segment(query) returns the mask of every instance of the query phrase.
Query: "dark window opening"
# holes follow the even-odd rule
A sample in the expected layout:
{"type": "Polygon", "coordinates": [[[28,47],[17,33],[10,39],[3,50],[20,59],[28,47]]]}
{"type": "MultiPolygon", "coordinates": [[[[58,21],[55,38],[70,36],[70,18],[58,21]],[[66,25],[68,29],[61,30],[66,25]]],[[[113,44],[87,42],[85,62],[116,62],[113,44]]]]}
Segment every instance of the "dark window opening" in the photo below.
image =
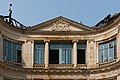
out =
{"type": "Polygon", "coordinates": [[[85,49],[78,49],[77,52],[77,64],[85,64],[85,49]]]}
{"type": "Polygon", "coordinates": [[[49,50],[49,64],[59,64],[59,50],[55,50],[51,49],[53,50],[49,50]]]}
{"type": "Polygon", "coordinates": [[[22,61],[22,60],[21,57],[22,59],[21,51],[22,50],[17,50],[17,63],[21,63],[22,61]]]}

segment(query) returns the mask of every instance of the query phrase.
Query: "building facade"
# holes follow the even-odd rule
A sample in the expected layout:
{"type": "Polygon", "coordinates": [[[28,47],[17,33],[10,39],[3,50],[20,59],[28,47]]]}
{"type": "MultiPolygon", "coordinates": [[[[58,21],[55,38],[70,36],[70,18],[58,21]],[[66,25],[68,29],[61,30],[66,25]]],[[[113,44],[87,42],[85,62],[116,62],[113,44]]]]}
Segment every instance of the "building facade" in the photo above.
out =
{"type": "Polygon", "coordinates": [[[70,80],[120,80],[120,18],[119,14],[109,15],[106,17],[96,25],[93,27],[89,27],[80,23],[70,20],[61,16],[43,23],[36,25],[32,27],[26,27],[17,21],[15,19],[3,16],[0,16],[0,80],[52,80],[56,79],[61,80],[59,79],[70,80]]]}

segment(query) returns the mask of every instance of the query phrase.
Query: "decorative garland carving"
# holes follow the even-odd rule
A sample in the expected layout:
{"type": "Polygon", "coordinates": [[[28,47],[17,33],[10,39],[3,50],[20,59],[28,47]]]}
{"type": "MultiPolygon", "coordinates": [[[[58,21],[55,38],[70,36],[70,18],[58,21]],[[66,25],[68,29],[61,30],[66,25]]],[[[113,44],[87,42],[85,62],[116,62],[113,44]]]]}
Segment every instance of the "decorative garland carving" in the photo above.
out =
{"type": "Polygon", "coordinates": [[[52,24],[53,26],[52,27],[52,31],[69,31],[69,23],[63,20],[59,20],[52,24]]]}

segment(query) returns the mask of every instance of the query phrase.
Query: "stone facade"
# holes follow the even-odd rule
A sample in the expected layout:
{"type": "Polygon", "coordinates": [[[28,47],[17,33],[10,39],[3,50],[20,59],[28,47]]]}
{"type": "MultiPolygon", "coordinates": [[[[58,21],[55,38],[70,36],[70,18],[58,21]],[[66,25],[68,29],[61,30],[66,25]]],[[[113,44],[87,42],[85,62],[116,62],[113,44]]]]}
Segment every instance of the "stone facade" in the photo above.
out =
{"type": "Polygon", "coordinates": [[[8,80],[6,79],[15,80],[41,80],[58,79],[62,79],[67,80],[65,79],[80,80],[120,80],[120,48],[120,17],[119,17],[111,23],[103,27],[97,28],[97,29],[93,27],[89,27],[65,18],[63,17],[59,17],[54,19],[32,27],[24,29],[17,28],[5,22],[0,17],[0,80],[8,80]],[[73,53],[72,60],[72,64],[49,64],[49,46],[52,41],[68,41],[68,40],[72,42],[73,50],[72,55],[73,53]],[[3,56],[3,39],[6,39],[17,42],[22,44],[22,64],[20,64],[9,62],[4,61],[3,56]],[[99,55],[98,48],[99,44],[102,43],[112,40],[112,39],[116,39],[117,55],[117,57],[113,60],[107,62],[101,63],[99,63],[98,58],[98,53],[99,55]],[[44,60],[44,64],[34,64],[34,44],[36,40],[39,41],[39,40],[43,42],[45,46],[45,50],[44,55],[45,53],[44,60]],[[86,49],[86,60],[85,64],[77,64],[77,44],[82,41],[86,41],[87,48],[86,49]]]}

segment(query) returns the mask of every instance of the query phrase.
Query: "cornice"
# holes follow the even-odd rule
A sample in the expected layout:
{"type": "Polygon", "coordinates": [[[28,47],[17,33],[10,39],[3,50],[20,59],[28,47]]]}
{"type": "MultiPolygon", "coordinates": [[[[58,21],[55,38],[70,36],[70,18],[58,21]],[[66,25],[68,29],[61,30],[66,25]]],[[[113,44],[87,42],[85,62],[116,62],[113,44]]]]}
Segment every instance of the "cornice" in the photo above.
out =
{"type": "Polygon", "coordinates": [[[30,31],[26,31],[26,34],[35,35],[35,34],[38,35],[88,35],[95,34],[91,31],[32,31],[34,32],[30,31]]]}
{"type": "Polygon", "coordinates": [[[14,27],[8,24],[1,19],[0,20],[0,24],[3,25],[3,26],[8,28],[17,32],[19,32],[26,35],[27,34],[35,34],[33,35],[38,34],[39,34],[43,35],[41,34],[46,35],[54,35],[59,33],[62,34],[73,35],[71,34],[78,35],[88,35],[92,34],[101,33],[106,31],[114,27],[115,26],[117,26],[120,22],[120,17],[116,19],[116,20],[109,24],[103,27],[101,27],[97,29],[92,27],[88,27],[84,25],[82,25],[79,23],[68,19],[63,17],[60,17],[53,19],[40,24],[32,27],[30,28],[28,28],[24,30],[14,27]],[[50,25],[50,24],[55,22],[56,20],[60,20],[58,19],[62,19],[66,21],[71,24],[71,25],[76,26],[79,28],[79,27],[84,30],[86,31],[34,31],[34,29],[45,27],[46,25],[50,25]]]}

